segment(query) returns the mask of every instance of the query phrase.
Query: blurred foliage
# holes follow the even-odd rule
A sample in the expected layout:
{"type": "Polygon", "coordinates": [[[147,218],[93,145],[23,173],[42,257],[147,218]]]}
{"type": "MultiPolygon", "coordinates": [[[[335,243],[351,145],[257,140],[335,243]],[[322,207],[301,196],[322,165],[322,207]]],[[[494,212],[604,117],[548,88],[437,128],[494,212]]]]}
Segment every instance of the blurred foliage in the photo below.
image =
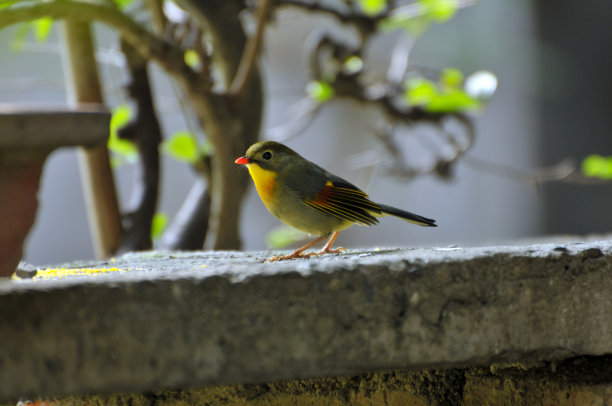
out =
{"type": "Polygon", "coordinates": [[[118,106],[112,110],[112,114],[110,124],[110,134],[107,145],[112,154],[111,161],[112,168],[115,168],[125,163],[132,163],[137,161],[139,157],[138,149],[135,144],[128,140],[122,139],[118,136],[118,131],[129,123],[133,113],[129,105],[124,104],[118,106]]]}
{"type": "Polygon", "coordinates": [[[50,18],[41,18],[32,21],[19,24],[15,32],[11,45],[11,49],[14,51],[19,51],[23,50],[30,32],[32,32],[36,41],[39,43],[43,43],[47,40],[53,26],[54,21],[50,18]]]}
{"type": "Polygon", "coordinates": [[[194,50],[193,49],[189,49],[185,51],[184,56],[184,60],[187,65],[191,68],[195,70],[199,69],[201,65],[201,62],[199,54],[194,50]]]}
{"type": "Polygon", "coordinates": [[[123,11],[124,10],[132,3],[135,1],[133,0],[113,0],[116,5],[117,5],[119,9],[123,11]]]}
{"type": "Polygon", "coordinates": [[[362,58],[358,57],[360,56],[353,55],[349,57],[348,57],[344,63],[343,66],[343,70],[347,73],[349,74],[356,73],[362,70],[364,64],[362,58]]]}
{"type": "Polygon", "coordinates": [[[589,155],[582,163],[582,171],[586,176],[608,180],[612,180],[612,156],[605,157],[598,155],[589,155]]]}
{"type": "Polygon", "coordinates": [[[308,234],[293,228],[284,225],[275,228],[268,233],[267,238],[267,245],[269,248],[276,249],[283,248],[305,239],[308,235],[308,234]]]}
{"type": "Polygon", "coordinates": [[[320,80],[316,80],[308,83],[306,90],[311,99],[318,103],[323,103],[331,99],[334,95],[334,90],[332,86],[328,83],[324,81],[320,80]]]}
{"type": "Polygon", "coordinates": [[[161,145],[162,151],[174,158],[180,161],[187,162],[192,164],[200,159],[200,150],[195,135],[187,131],[180,131],[175,133],[170,137],[164,140],[161,145]]]}
{"type": "Polygon", "coordinates": [[[393,31],[399,29],[403,29],[413,36],[417,36],[423,33],[429,26],[433,22],[439,23],[444,22],[454,16],[459,7],[459,0],[419,0],[404,7],[381,21],[379,27],[384,31],[393,31]]]}
{"type": "Polygon", "coordinates": [[[162,212],[156,212],[152,220],[151,229],[151,237],[153,240],[157,240],[161,237],[167,226],[169,221],[168,215],[162,212]]]}
{"type": "Polygon", "coordinates": [[[482,105],[479,101],[465,92],[462,88],[463,82],[463,75],[459,70],[452,68],[447,68],[442,73],[437,83],[419,76],[410,78],[405,81],[404,101],[410,106],[421,106],[427,111],[437,113],[448,113],[463,112],[477,109],[482,105]]]}
{"type": "Polygon", "coordinates": [[[375,16],[379,14],[384,11],[387,7],[387,0],[356,0],[364,14],[371,16],[375,16]]]}

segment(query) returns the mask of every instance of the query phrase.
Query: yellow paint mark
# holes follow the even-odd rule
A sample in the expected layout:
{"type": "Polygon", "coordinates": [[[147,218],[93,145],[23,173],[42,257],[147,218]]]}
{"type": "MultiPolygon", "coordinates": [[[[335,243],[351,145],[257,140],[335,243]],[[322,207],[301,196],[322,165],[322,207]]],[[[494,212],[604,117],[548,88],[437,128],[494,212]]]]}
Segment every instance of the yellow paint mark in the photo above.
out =
{"type": "Polygon", "coordinates": [[[204,264],[200,266],[202,267],[200,268],[204,268],[208,265],[204,264]]]}
{"type": "Polygon", "coordinates": [[[125,274],[126,270],[118,268],[48,268],[46,269],[38,270],[36,275],[33,279],[35,280],[40,279],[45,279],[60,278],[72,276],[97,276],[108,273],[113,272],[121,272],[125,274]]]}

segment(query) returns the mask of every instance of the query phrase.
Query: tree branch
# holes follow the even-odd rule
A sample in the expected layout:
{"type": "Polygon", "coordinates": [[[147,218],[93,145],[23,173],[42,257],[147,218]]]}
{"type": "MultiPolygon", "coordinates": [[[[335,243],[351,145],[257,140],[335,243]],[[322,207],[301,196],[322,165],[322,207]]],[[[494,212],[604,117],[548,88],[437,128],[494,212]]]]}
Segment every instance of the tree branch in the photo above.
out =
{"type": "Polygon", "coordinates": [[[130,97],[136,106],[136,112],[131,121],[128,125],[119,130],[119,137],[131,141],[137,146],[140,158],[135,168],[135,182],[131,192],[131,201],[127,211],[123,217],[124,232],[121,239],[119,252],[152,249],[151,230],[152,222],[157,206],[159,187],[159,145],[161,141],[161,131],[154,107],[147,66],[148,61],[140,56],[129,43],[121,39],[121,49],[126,58],[130,78],[125,87],[130,97]]]}
{"type": "Polygon", "coordinates": [[[277,4],[278,8],[284,6],[298,8],[309,11],[328,15],[334,18],[343,24],[349,24],[354,26],[359,32],[363,38],[376,31],[378,22],[387,16],[385,13],[375,17],[370,17],[365,15],[352,13],[353,12],[345,12],[333,7],[331,7],[321,1],[287,0],[278,0],[277,4]]]}
{"type": "MultiPolygon", "coordinates": [[[[149,32],[131,18],[115,8],[87,2],[70,0],[56,0],[54,1],[37,3],[2,9],[0,13],[0,29],[13,24],[45,17],[56,19],[71,19],[79,21],[94,21],[103,23],[116,29],[144,58],[153,59],[167,71],[196,76],[184,62],[183,53],[181,49],[149,32]]],[[[208,89],[199,89],[203,91],[208,89]]]]}
{"type": "Polygon", "coordinates": [[[261,0],[257,12],[257,29],[253,36],[250,37],[246,45],[237,71],[229,90],[229,95],[234,98],[240,100],[243,92],[255,65],[261,46],[269,13],[272,5],[272,0],[261,0]]]}

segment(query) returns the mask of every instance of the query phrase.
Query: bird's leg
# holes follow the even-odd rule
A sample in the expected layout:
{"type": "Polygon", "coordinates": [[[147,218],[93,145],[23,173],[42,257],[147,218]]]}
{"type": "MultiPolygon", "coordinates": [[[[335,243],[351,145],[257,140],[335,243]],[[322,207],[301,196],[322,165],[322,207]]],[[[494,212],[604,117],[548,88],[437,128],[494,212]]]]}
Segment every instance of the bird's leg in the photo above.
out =
{"type": "Polygon", "coordinates": [[[339,231],[333,232],[330,238],[323,248],[316,255],[320,255],[328,253],[335,253],[346,252],[345,248],[341,247],[332,250],[331,247],[333,243],[337,237],[339,233],[339,231]]]}
{"type": "Polygon", "coordinates": [[[319,252],[314,252],[304,253],[305,250],[316,244],[326,238],[328,236],[321,236],[299,248],[292,253],[287,255],[282,255],[274,256],[265,260],[265,262],[273,262],[283,260],[298,258],[307,258],[328,253],[339,253],[347,250],[342,247],[332,250],[331,247],[333,243],[337,237],[339,232],[337,231],[332,233],[330,238],[323,248],[319,252]]]}
{"type": "Polygon", "coordinates": [[[299,248],[290,254],[286,255],[282,255],[274,256],[265,260],[265,262],[273,262],[277,261],[298,258],[308,258],[316,253],[307,253],[305,254],[302,252],[309,248],[313,245],[316,244],[326,238],[325,234],[324,236],[319,237],[299,248]]]}

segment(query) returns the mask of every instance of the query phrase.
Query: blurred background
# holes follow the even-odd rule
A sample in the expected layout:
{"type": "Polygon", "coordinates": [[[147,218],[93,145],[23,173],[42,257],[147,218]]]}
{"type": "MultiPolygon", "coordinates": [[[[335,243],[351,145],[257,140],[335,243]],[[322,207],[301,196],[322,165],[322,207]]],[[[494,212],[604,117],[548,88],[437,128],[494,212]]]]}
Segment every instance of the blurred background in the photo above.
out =
{"type": "MultiPolygon", "coordinates": [[[[339,235],[338,244],[347,247],[399,247],[492,244],[539,236],[605,233],[612,231],[612,188],[608,185],[588,185],[559,182],[545,183],[539,188],[531,181],[519,178],[511,168],[527,171],[556,164],[568,157],[579,163],[590,154],[612,155],[612,1],[575,2],[566,0],[552,2],[523,0],[483,0],[472,6],[461,10],[449,21],[432,27],[415,42],[410,54],[410,64],[435,68],[455,67],[467,74],[484,69],[498,76],[498,90],[485,110],[475,118],[476,136],[473,148],[459,162],[453,177],[448,182],[430,175],[408,182],[388,176],[379,165],[370,166],[364,157],[379,145],[372,135],[377,113],[356,103],[340,100],[329,103],[303,133],[283,141],[302,155],[366,190],[374,200],[438,220],[439,228],[419,228],[391,218],[382,219],[380,225],[371,228],[353,227],[339,235]]],[[[39,192],[39,212],[26,244],[24,260],[36,264],[49,264],[95,257],[90,240],[75,151],[64,148],[53,153],[46,162],[39,192]]],[[[279,12],[266,33],[262,63],[266,96],[262,138],[296,114],[291,107],[303,97],[308,77],[308,62],[302,46],[315,28],[325,26],[343,36],[342,29],[329,19],[288,11],[279,12]]],[[[20,50],[13,50],[17,26],[0,31],[0,104],[39,107],[65,105],[67,101],[57,26],[43,45],[28,37],[20,50]]],[[[266,250],[266,235],[281,224],[266,210],[252,187],[246,197],[241,221],[243,244],[246,250],[266,250]]],[[[163,155],[160,210],[173,217],[196,178],[189,166],[163,155]]],[[[100,49],[98,59],[107,103],[111,108],[120,102],[119,90],[123,79],[114,50],[117,46],[113,33],[98,25],[95,32],[100,49]]],[[[164,75],[154,66],[151,71],[163,129],[169,134],[187,128],[172,89],[164,75]]],[[[383,35],[367,50],[366,61],[384,72],[397,36],[383,35]]],[[[133,169],[124,164],[115,172],[121,203],[129,196],[133,169]]],[[[412,159],[419,161],[420,151],[415,144],[412,159]]],[[[411,138],[406,136],[404,148],[412,149],[411,138]]],[[[413,132],[432,130],[418,127],[413,132]]]]}

